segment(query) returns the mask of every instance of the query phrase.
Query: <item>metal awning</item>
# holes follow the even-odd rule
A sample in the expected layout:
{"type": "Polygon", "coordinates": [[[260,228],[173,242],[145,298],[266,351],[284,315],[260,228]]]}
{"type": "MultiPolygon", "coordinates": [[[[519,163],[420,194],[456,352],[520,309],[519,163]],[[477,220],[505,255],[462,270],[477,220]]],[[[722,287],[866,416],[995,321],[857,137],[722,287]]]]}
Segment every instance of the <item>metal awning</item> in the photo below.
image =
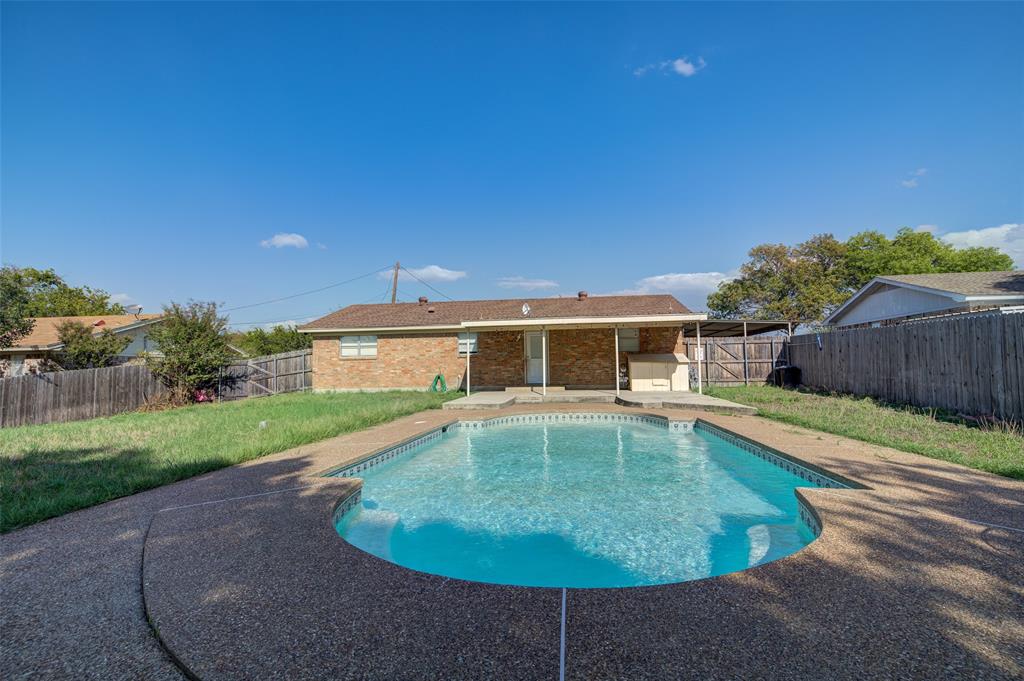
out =
{"type": "MultiPolygon", "coordinates": [[[[779,320],[709,319],[699,321],[700,336],[704,338],[727,337],[738,337],[756,335],[779,331],[788,332],[791,328],[791,322],[779,320]]],[[[682,323],[684,334],[688,337],[696,336],[697,321],[682,323]]]]}

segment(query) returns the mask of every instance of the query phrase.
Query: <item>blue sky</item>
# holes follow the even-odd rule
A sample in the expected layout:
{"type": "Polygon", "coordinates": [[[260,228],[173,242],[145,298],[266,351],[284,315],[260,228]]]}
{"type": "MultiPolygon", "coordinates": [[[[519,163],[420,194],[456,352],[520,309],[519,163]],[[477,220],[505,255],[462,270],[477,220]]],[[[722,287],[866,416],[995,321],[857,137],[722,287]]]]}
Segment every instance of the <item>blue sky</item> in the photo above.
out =
{"type": "MultiPolygon", "coordinates": [[[[1024,11],[1022,3],[529,5],[397,4],[4,4],[2,8],[2,188],[0,255],[4,263],[55,268],[71,281],[104,288],[153,312],[169,300],[216,300],[230,308],[330,285],[401,262],[437,289],[454,298],[544,296],[576,292],[668,291],[700,310],[707,291],[741,264],[749,247],[765,241],[794,243],[826,230],[841,238],[869,227],[891,233],[903,225],[931,230],[960,245],[1000,244],[1024,267],[1024,11]]],[[[346,304],[381,300],[388,282],[373,275],[319,293],[233,311],[233,324],[308,319],[346,304]]],[[[407,277],[398,286],[402,299],[439,295],[407,277]]]]}

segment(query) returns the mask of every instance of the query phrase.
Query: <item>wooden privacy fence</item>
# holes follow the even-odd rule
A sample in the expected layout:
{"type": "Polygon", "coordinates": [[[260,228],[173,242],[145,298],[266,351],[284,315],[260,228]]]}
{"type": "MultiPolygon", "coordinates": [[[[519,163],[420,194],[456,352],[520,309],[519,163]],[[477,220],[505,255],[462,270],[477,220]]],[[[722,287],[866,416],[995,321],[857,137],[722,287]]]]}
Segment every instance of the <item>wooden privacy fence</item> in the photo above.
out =
{"type": "Polygon", "coordinates": [[[227,400],[255,397],[305,390],[311,388],[312,382],[311,350],[301,350],[259,357],[236,362],[225,369],[218,391],[220,399],[227,400]]]}
{"type": "Polygon", "coordinates": [[[42,373],[0,379],[0,427],[6,427],[62,421],[74,421],[111,415],[136,409],[165,390],[162,384],[144,365],[124,365],[104,368],[42,373]]]}
{"type": "MultiPolygon", "coordinates": [[[[165,392],[164,385],[143,365],[123,365],[113,367],[44,373],[0,379],[0,427],[73,421],[112,415],[137,409],[165,392]]],[[[220,399],[230,400],[304,390],[312,386],[311,350],[304,350],[237,361],[227,367],[220,382],[220,399]]]]}
{"type": "Polygon", "coordinates": [[[791,343],[792,362],[801,369],[801,382],[810,387],[838,392],[873,396],[894,403],[939,408],[974,416],[991,416],[1005,421],[1024,422],[1024,313],[991,312],[950,316],[877,328],[861,328],[795,336],[791,343]]]}
{"type": "MultiPolygon", "coordinates": [[[[703,361],[699,362],[702,380],[705,385],[740,385],[772,383],[774,368],[788,364],[785,336],[749,336],[741,337],[701,338],[700,345],[704,352],[703,361]]],[[[686,355],[691,361],[691,372],[695,378],[699,356],[696,338],[685,338],[686,355]]],[[[694,380],[691,389],[696,390],[696,385],[694,380]]]]}

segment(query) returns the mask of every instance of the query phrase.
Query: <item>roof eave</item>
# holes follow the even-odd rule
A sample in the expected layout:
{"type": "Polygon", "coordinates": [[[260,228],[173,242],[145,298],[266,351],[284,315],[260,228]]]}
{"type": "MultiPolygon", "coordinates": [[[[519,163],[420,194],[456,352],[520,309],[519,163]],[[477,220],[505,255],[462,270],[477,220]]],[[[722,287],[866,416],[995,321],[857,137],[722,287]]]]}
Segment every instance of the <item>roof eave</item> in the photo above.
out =
{"type": "Polygon", "coordinates": [[[650,315],[606,317],[545,318],[531,319],[481,320],[464,321],[458,324],[374,327],[298,328],[299,333],[324,334],[343,334],[396,333],[443,331],[499,329],[552,327],[606,327],[633,324],[651,324],[673,325],[691,321],[705,321],[708,315],[702,313],[650,315]]]}

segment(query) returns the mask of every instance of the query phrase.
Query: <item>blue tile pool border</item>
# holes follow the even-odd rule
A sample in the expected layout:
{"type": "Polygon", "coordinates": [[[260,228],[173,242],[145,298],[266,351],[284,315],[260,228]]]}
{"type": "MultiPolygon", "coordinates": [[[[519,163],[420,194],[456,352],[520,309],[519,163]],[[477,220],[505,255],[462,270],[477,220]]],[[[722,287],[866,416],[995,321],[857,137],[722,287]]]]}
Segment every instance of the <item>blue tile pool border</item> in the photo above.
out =
{"type": "MultiPolygon", "coordinates": [[[[601,413],[542,413],[501,416],[485,419],[455,421],[435,428],[425,433],[379,451],[361,460],[330,469],[323,474],[329,477],[354,477],[373,467],[414,451],[423,446],[439,439],[450,430],[481,430],[498,426],[550,423],[567,424],[606,423],[644,424],[664,428],[672,433],[704,432],[736,446],[818,487],[837,489],[846,489],[856,486],[796,461],[759,443],[749,440],[702,420],[672,420],[662,416],[639,414],[601,413]]],[[[798,498],[799,519],[817,536],[821,533],[821,523],[803,500],[798,498]]],[[[360,503],[361,492],[357,491],[340,502],[334,513],[335,521],[360,503]]]]}
{"type": "Polygon", "coordinates": [[[508,425],[522,425],[544,423],[615,423],[646,424],[665,428],[671,432],[678,433],[693,432],[694,422],[690,420],[671,420],[665,417],[638,414],[596,413],[549,413],[502,416],[479,420],[461,420],[440,426],[428,432],[379,451],[361,460],[329,469],[322,474],[327,477],[354,477],[370,468],[412,451],[441,437],[450,429],[479,430],[495,426],[508,425]]]}
{"type": "Polygon", "coordinates": [[[850,489],[854,485],[824,472],[807,466],[777,452],[762,444],[747,439],[713,425],[702,420],[698,420],[695,425],[694,430],[710,434],[738,447],[770,463],[819,487],[838,489],[850,489]]]}

